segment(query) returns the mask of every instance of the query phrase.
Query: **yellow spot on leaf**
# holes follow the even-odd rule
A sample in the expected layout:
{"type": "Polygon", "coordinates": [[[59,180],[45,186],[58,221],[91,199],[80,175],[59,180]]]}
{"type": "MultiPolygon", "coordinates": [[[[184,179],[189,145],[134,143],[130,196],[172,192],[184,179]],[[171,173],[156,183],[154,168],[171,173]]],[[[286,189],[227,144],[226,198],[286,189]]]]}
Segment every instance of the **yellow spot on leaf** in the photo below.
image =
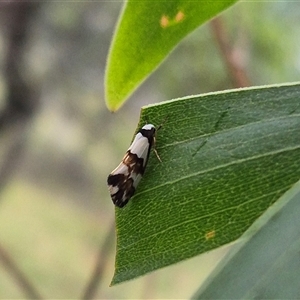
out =
{"type": "Polygon", "coordinates": [[[207,232],[205,235],[206,240],[207,240],[211,239],[215,237],[215,231],[213,230],[214,231],[207,232]]]}
{"type": "Polygon", "coordinates": [[[164,14],[161,18],[160,23],[161,27],[165,28],[168,27],[169,23],[169,20],[167,16],[165,15],[164,14]]]}
{"type": "Polygon", "coordinates": [[[183,12],[181,11],[180,11],[176,14],[175,19],[175,20],[177,23],[182,21],[183,20],[185,16],[183,12]]]}
{"type": "Polygon", "coordinates": [[[185,19],[185,15],[180,9],[175,16],[174,18],[170,18],[170,17],[166,15],[162,15],[161,19],[160,20],[160,26],[163,28],[165,28],[176,25],[185,19]]]}

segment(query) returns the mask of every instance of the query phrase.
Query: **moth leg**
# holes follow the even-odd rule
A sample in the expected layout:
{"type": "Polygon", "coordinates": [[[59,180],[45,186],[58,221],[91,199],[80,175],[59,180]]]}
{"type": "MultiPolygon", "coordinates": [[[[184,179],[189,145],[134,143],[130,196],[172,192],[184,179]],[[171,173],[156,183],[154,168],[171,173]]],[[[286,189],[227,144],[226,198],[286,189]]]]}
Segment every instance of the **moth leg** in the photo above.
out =
{"type": "Polygon", "coordinates": [[[160,158],[156,149],[156,138],[154,135],[153,140],[153,147],[152,148],[156,155],[159,161],[162,162],[161,158],[160,158]]]}
{"type": "Polygon", "coordinates": [[[153,150],[155,153],[159,161],[162,163],[162,161],[158,154],[157,150],[154,148],[153,149],[153,150]]]}

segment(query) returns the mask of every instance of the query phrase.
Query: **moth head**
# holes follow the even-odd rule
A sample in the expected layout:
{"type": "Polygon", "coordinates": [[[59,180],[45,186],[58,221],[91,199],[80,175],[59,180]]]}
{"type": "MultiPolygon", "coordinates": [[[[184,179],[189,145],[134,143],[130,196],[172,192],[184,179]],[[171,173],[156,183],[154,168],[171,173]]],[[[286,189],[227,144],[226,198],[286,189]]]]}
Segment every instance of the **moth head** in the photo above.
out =
{"type": "Polygon", "coordinates": [[[155,129],[155,126],[152,124],[147,124],[143,126],[142,129],[146,130],[150,130],[155,129]]]}
{"type": "Polygon", "coordinates": [[[152,146],[153,143],[153,140],[155,140],[156,129],[154,125],[152,124],[147,124],[143,126],[139,131],[139,134],[140,132],[142,136],[148,138],[149,142],[152,146]]]}

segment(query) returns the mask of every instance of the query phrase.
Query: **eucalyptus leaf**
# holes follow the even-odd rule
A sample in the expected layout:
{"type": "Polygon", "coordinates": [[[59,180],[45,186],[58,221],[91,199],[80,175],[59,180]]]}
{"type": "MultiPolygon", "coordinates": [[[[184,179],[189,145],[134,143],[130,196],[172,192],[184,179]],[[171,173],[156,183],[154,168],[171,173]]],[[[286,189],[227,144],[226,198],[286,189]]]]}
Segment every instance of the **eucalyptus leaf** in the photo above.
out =
{"type": "Polygon", "coordinates": [[[211,275],[192,299],[299,299],[300,295],[299,285],[300,269],[299,253],[300,245],[300,181],[295,186],[282,196],[280,200],[274,205],[247,230],[243,237],[243,242],[239,243],[235,249],[231,252],[211,275]]]}
{"type": "Polygon", "coordinates": [[[128,0],[125,5],[118,24],[110,50],[106,72],[106,99],[107,107],[113,111],[117,110],[137,87],[166,57],[175,46],[188,34],[193,30],[235,3],[238,0],[216,1],[190,1],[182,0],[166,1],[162,0],[158,1],[142,1],[128,0]]]}
{"type": "Polygon", "coordinates": [[[119,283],[205,252],[238,239],[260,215],[287,191],[300,177],[300,83],[287,85],[235,90],[190,97],[174,100],[143,108],[139,128],[146,123],[157,125],[163,122],[163,126],[157,133],[157,143],[156,147],[162,162],[152,153],[144,176],[135,194],[123,209],[116,208],[117,244],[116,267],[112,284],[119,283]]]}

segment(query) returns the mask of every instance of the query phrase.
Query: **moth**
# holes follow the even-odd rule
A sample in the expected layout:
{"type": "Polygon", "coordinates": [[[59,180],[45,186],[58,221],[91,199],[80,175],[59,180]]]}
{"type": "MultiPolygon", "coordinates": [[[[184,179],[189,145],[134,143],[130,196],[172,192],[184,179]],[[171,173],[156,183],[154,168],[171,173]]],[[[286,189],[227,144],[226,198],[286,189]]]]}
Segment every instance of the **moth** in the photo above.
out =
{"type": "Polygon", "coordinates": [[[149,157],[152,147],[159,161],[161,161],[155,148],[156,140],[156,133],[161,127],[161,125],[156,129],[154,125],[150,124],[146,124],[139,130],[121,162],[111,173],[108,177],[107,182],[109,191],[113,202],[116,206],[121,208],[125,206],[133,195],[145,171],[149,157]]]}

